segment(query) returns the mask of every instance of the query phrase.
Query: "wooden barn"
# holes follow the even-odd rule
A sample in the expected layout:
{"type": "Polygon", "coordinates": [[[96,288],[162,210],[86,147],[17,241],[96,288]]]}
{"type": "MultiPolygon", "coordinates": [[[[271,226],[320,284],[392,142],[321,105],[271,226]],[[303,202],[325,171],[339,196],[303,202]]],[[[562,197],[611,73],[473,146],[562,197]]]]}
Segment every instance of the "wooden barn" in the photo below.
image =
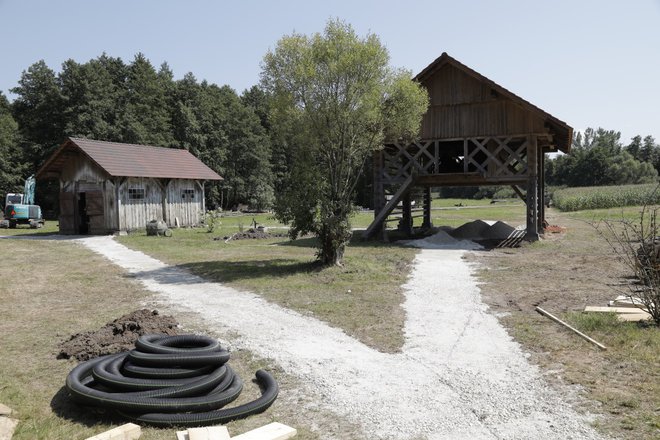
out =
{"type": "Polygon", "coordinates": [[[527,204],[526,239],[537,240],[544,224],[544,161],[546,153],[558,151],[569,153],[573,129],[565,123],[444,53],[414,78],[428,90],[430,104],[422,122],[419,139],[411,144],[392,142],[374,154],[374,220],[365,233],[368,237],[382,233],[387,218],[397,205],[403,204],[401,227],[406,232],[412,232],[411,193],[415,187],[422,188],[424,195],[423,226],[431,227],[431,188],[445,186],[510,185],[527,204]]]}
{"type": "Polygon", "coordinates": [[[57,178],[60,183],[59,202],[60,206],[59,223],[60,232],[64,234],[103,234],[145,228],[147,221],[162,220],[169,226],[193,226],[198,225],[205,210],[204,180],[223,180],[220,176],[186,150],[109,142],[75,138],[68,138],[48,159],[36,174],[37,179],[57,178]]]}

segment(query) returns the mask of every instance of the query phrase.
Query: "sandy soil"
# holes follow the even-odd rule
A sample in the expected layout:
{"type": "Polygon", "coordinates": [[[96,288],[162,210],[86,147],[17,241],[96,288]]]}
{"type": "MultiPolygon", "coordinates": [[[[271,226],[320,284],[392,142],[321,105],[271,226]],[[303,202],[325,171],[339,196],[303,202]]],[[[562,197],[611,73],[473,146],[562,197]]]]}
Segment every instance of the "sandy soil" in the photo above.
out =
{"type": "Polygon", "coordinates": [[[230,342],[231,346],[250,350],[262,357],[271,359],[288,373],[300,377],[321,405],[362,426],[365,438],[404,439],[410,438],[443,439],[469,438],[474,439],[596,439],[601,437],[589,426],[589,419],[573,410],[570,404],[571,396],[559,394],[549,387],[484,304],[473,275],[474,267],[465,261],[466,249],[422,249],[416,258],[409,282],[405,285],[406,299],[404,306],[407,316],[404,347],[400,354],[386,354],[375,351],[327,324],[267,302],[256,295],[206,281],[183,270],[168,266],[142,253],[130,250],[108,237],[89,237],[77,240],[130,272],[159,298],[172,311],[193,312],[219,333],[237,335],[230,342]]]}

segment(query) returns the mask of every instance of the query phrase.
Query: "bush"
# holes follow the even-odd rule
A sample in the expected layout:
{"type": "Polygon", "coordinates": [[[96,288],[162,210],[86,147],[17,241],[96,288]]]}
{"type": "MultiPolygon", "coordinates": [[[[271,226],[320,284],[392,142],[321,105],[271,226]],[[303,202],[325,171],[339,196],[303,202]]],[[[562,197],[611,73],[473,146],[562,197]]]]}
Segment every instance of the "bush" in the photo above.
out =
{"type": "Polygon", "coordinates": [[[628,220],[623,218],[619,221],[604,220],[601,224],[595,226],[601,235],[608,243],[617,257],[623,262],[638,281],[638,283],[628,284],[629,292],[628,296],[633,300],[637,298],[650,314],[656,325],[660,327],[660,220],[659,215],[660,209],[657,205],[645,204],[641,210],[639,218],[635,220],[628,220]]]}
{"type": "Polygon", "coordinates": [[[630,206],[660,204],[660,191],[656,190],[658,184],[643,184],[641,185],[605,186],[593,187],[586,187],[559,189],[554,192],[552,199],[554,206],[563,211],[572,211],[630,206]]]}

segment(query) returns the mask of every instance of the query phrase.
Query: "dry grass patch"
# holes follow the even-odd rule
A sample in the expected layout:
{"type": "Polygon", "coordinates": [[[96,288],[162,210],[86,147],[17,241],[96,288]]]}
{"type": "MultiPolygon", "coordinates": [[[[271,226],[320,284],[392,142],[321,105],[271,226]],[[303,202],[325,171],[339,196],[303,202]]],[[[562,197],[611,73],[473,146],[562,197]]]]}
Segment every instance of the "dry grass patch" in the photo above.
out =
{"type": "MultiPolygon", "coordinates": [[[[63,386],[67,374],[77,363],[73,360],[57,360],[58,344],[77,332],[97,329],[121,315],[139,308],[152,299],[151,294],[143,290],[140,284],[103,258],[80,246],[62,241],[3,239],[0,243],[0,252],[6,257],[0,264],[0,300],[4,306],[0,310],[0,333],[2,337],[0,348],[0,401],[15,410],[19,423],[13,440],[66,440],[89,437],[126,421],[99,410],[79,407],[71,402],[63,386]]],[[[231,433],[236,434],[275,421],[292,425],[300,431],[296,438],[303,440],[318,439],[318,432],[335,433],[337,438],[360,440],[360,431],[354,425],[319,407],[317,397],[308,393],[300,381],[277,368],[272,362],[254,357],[249,351],[240,350],[232,353],[231,365],[245,381],[245,388],[240,398],[242,402],[257,397],[257,388],[251,381],[257,368],[266,368],[273,372],[280,386],[280,395],[271,408],[262,414],[228,424],[231,433]]],[[[209,333],[195,314],[175,316],[186,330],[209,333]]],[[[143,428],[142,440],[171,439],[175,437],[173,429],[143,428]]],[[[231,343],[231,335],[215,335],[221,340],[231,343]]],[[[168,314],[167,309],[159,309],[162,314],[168,314]]]]}
{"type": "Polygon", "coordinates": [[[615,321],[611,316],[586,315],[581,312],[586,305],[605,305],[623,289],[621,282],[628,274],[592,226],[580,219],[593,217],[593,213],[580,213],[578,219],[550,210],[549,223],[568,227],[565,234],[548,234],[546,240],[517,249],[476,253],[474,258],[482,265],[478,276],[486,283],[481,286],[485,299],[511,333],[532,355],[532,360],[543,367],[549,380],[559,385],[573,385],[584,387],[584,395],[596,403],[583,401],[585,409],[603,415],[596,422],[597,427],[618,438],[631,439],[652,439],[660,437],[660,329],[615,321]],[[608,347],[608,351],[602,352],[562,327],[535,312],[534,308],[539,305],[550,312],[560,316],[608,347]]]}

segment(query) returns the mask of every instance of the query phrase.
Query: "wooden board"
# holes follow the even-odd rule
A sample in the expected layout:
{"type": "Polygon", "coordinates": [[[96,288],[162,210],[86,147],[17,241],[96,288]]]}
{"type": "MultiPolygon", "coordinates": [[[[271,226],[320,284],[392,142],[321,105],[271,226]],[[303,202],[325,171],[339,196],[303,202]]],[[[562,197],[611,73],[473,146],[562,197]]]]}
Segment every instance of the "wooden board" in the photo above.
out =
{"type": "Polygon", "coordinates": [[[284,440],[292,438],[297,434],[297,430],[281,423],[274,422],[269,424],[237,436],[231,438],[231,440],[284,440]]]}
{"type": "Polygon", "coordinates": [[[132,423],[128,423],[88,438],[85,440],[134,440],[138,439],[141,435],[141,430],[140,426],[132,423]]]}
{"type": "Polygon", "coordinates": [[[619,314],[617,315],[617,319],[621,321],[635,322],[649,320],[651,319],[651,315],[647,313],[634,313],[630,314],[619,314]]]}
{"type": "Polygon", "coordinates": [[[187,440],[230,440],[230,436],[228,431],[225,426],[216,426],[212,427],[191,428],[187,430],[187,440]]]}
{"type": "Polygon", "coordinates": [[[586,306],[584,312],[612,313],[625,314],[636,314],[640,313],[640,309],[636,307],[612,307],[590,306],[586,306]]]}

